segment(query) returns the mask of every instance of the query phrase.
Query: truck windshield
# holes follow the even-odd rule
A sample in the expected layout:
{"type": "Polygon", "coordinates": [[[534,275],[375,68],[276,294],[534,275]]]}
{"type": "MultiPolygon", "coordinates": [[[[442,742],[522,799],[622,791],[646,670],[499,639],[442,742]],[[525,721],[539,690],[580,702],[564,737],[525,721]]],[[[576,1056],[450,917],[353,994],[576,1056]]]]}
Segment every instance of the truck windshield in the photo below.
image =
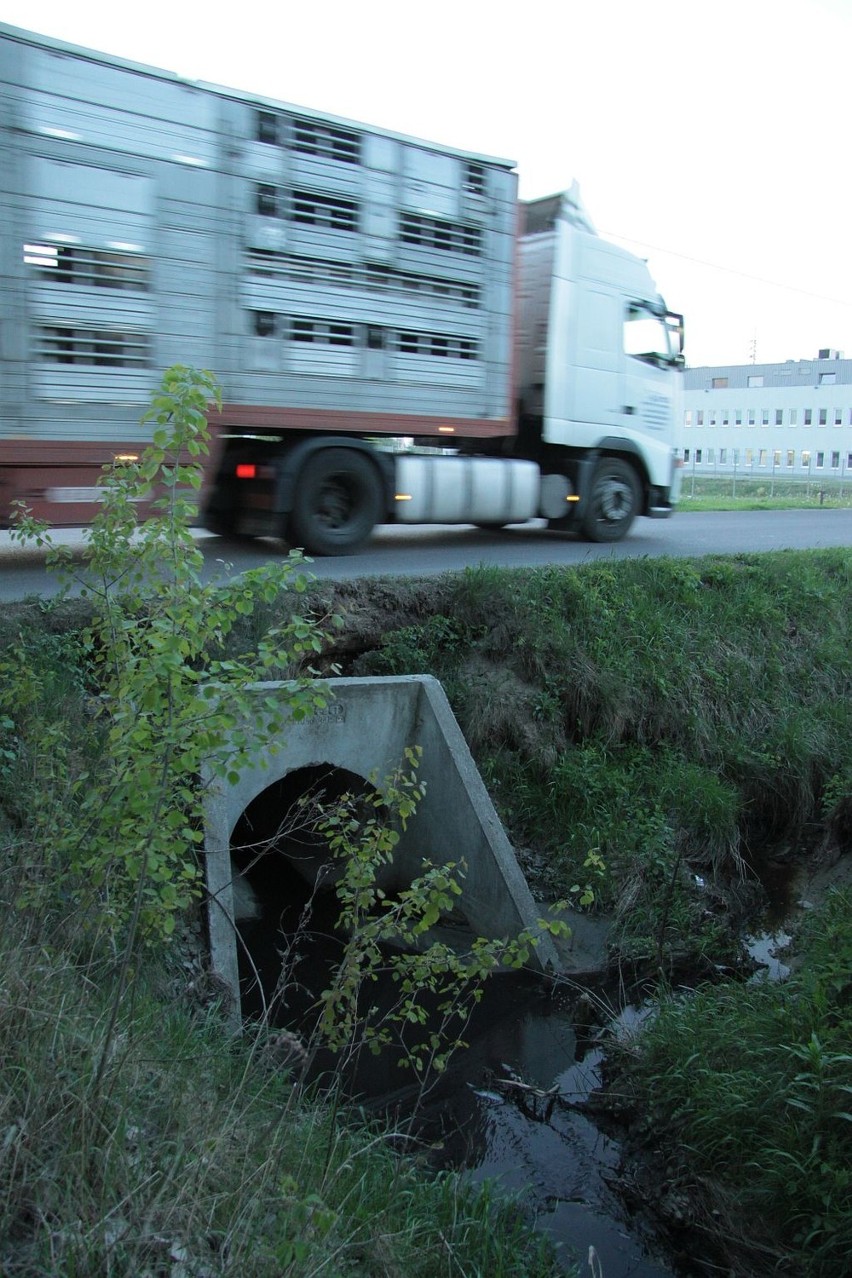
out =
{"type": "Polygon", "coordinates": [[[642,361],[659,366],[682,363],[683,337],[683,324],[681,316],[649,305],[634,303],[628,307],[624,327],[624,347],[626,354],[642,361]]]}

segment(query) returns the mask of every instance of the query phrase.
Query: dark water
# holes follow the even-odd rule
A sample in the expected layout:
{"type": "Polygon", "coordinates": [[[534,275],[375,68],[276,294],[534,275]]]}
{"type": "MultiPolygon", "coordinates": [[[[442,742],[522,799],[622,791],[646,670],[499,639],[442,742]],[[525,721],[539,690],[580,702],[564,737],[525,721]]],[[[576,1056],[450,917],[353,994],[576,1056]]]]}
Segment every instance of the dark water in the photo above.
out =
{"type": "MultiPolygon", "coordinates": [[[[388,1050],[375,1057],[364,1051],[350,1064],[347,1085],[350,1096],[369,1110],[388,1112],[396,1124],[415,1135],[420,1149],[427,1145],[432,1166],[465,1171],[475,1183],[489,1178],[520,1197],[540,1228],[558,1243],[566,1269],[581,1261],[584,1272],[591,1247],[607,1278],[667,1278],[672,1272],[654,1253],[654,1240],[638,1220],[629,1218],[614,1188],[621,1154],[617,1143],[602,1133],[582,1107],[588,1095],[601,1083],[601,1049],[577,1036],[573,1025],[575,994],[526,976],[503,975],[489,980],[483,999],[462,1031],[467,1046],[455,1053],[449,1069],[425,1095],[388,1050]]],[[[259,1016],[283,986],[286,994],[273,1012],[274,1023],[308,1032],[308,1009],[326,983],[340,945],[331,935],[338,907],[332,898],[316,898],[308,921],[306,910],[308,892],[296,875],[282,882],[280,860],[273,892],[267,882],[258,884],[263,914],[240,928],[250,960],[242,956],[243,1010],[248,1017],[259,1016]],[[288,974],[280,985],[283,952],[288,974]],[[300,922],[307,930],[294,942],[300,922]]],[[[334,1069],[335,1061],[318,1056],[317,1070],[334,1069]]],[[[383,994],[370,986],[371,1005],[383,994]]]]}

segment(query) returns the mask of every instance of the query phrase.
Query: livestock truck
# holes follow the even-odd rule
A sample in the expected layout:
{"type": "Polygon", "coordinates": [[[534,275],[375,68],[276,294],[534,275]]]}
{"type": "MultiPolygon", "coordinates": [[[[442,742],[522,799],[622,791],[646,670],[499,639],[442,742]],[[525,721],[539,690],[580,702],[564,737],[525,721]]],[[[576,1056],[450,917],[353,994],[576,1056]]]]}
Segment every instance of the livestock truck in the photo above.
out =
{"type": "Polygon", "coordinates": [[[538,518],[602,542],[622,539],[636,516],[666,517],[677,502],[679,471],[673,444],[683,360],[683,319],[666,308],[643,261],[595,234],[575,190],[530,202],[518,201],[515,164],[175,75],[0,25],[0,522],[7,522],[16,499],[55,525],[86,524],[97,508],[100,468],[136,456],[146,442],[144,408],[165,367],[180,362],[214,371],[224,392],[221,410],[210,414],[214,441],[201,520],[209,529],[234,536],[274,536],[317,555],[351,552],[381,523],[506,525],[538,518]]]}

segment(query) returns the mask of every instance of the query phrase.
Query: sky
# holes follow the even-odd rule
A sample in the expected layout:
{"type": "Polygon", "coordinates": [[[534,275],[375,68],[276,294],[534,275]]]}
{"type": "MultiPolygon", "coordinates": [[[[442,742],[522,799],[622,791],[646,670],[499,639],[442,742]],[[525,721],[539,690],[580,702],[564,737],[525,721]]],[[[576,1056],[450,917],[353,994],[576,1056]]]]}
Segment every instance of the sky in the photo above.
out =
{"type": "Polygon", "coordinates": [[[849,160],[852,36],[852,0],[567,0],[500,6],[493,0],[361,0],[244,0],[237,5],[161,0],[122,5],[113,0],[0,0],[0,21],[199,80],[253,92],[443,144],[516,161],[522,198],[536,198],[577,183],[597,231],[645,258],[670,308],[685,314],[687,362],[694,365],[811,359],[825,346],[852,356],[852,165],[849,160]]]}

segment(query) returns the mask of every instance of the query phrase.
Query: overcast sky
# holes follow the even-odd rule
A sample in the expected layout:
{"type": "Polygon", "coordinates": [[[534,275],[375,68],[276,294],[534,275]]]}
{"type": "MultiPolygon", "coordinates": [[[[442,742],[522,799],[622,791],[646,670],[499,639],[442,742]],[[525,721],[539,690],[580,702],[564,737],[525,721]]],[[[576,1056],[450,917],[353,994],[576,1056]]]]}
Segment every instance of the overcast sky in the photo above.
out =
{"type": "Polygon", "coordinates": [[[849,145],[852,92],[852,0],[571,0],[501,5],[481,0],[274,0],[219,4],[180,0],[0,0],[0,21],[206,81],[255,92],[427,139],[517,161],[522,197],[533,198],[579,182],[585,204],[599,231],[647,258],[668,304],[686,315],[687,357],[691,365],[812,358],[820,347],[839,348],[852,358],[852,166],[849,145]]]}

